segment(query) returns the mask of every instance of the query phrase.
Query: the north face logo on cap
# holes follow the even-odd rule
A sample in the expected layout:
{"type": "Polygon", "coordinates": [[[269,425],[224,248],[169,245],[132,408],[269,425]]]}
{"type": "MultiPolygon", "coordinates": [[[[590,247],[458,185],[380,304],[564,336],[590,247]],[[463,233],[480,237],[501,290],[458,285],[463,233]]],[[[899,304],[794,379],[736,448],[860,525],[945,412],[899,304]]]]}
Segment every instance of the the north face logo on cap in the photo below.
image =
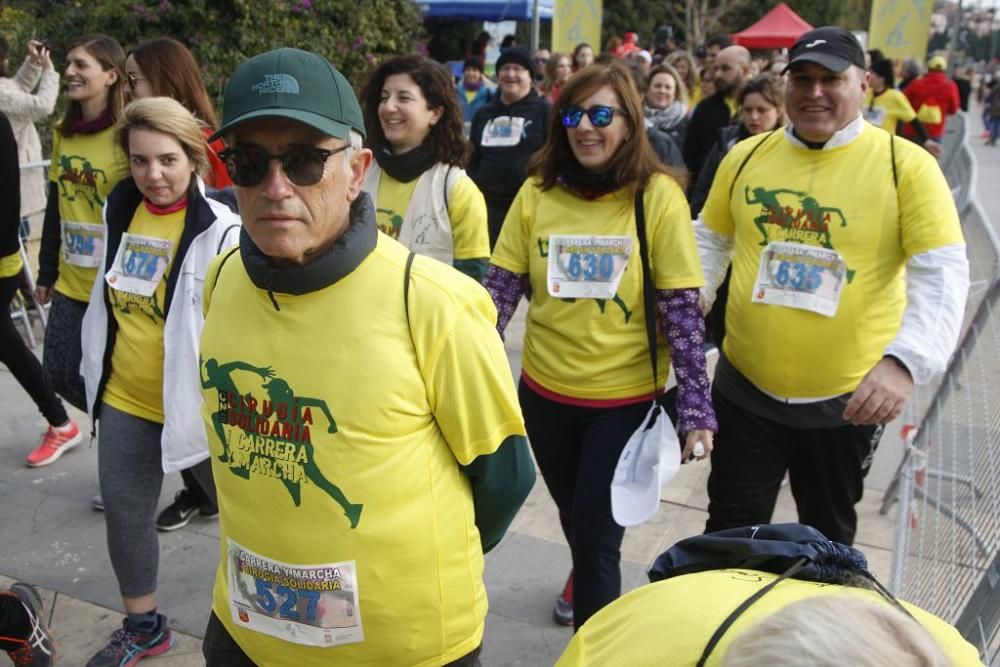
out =
{"type": "Polygon", "coordinates": [[[276,93],[293,94],[299,94],[300,90],[299,83],[295,78],[288,74],[281,73],[265,75],[265,79],[252,86],[253,91],[260,94],[276,93]]]}

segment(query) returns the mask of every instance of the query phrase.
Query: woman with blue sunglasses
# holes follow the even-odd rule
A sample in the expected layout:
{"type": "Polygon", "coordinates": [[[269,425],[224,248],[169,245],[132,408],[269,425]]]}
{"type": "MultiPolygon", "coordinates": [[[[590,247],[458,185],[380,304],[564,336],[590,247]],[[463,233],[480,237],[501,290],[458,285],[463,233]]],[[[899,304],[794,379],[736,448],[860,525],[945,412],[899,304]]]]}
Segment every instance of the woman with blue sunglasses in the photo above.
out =
{"type": "Polygon", "coordinates": [[[662,394],[671,361],[680,385],[678,425],[686,459],[703,443],[700,460],[709,454],[716,423],[710,400],[703,347],[704,327],[698,300],[702,276],[686,200],[674,174],[658,161],[646,134],[642,102],[629,72],[618,64],[586,67],[569,80],[549,121],[548,141],[528,164],[529,180],[522,186],[506,218],[484,282],[498,308],[498,328],[502,333],[521,297],[531,286],[519,396],[531,445],[545,482],[559,510],[562,527],[571,550],[574,569],[555,608],[556,622],[577,627],[621,593],[620,549],[625,530],[612,517],[610,488],[617,461],[630,435],[640,426],[653,398],[662,394]],[[645,311],[636,210],[641,200],[657,313],[645,311]],[[655,317],[658,325],[656,386],[651,386],[651,358],[645,318],[655,317]]]}

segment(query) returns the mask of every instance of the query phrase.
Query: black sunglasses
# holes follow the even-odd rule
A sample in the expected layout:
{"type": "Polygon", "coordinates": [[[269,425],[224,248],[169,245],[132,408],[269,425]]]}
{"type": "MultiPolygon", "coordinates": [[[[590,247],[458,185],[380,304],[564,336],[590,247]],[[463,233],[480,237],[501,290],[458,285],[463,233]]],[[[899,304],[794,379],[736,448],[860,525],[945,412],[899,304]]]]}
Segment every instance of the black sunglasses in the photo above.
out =
{"type": "Polygon", "coordinates": [[[271,154],[261,148],[228,148],[218,155],[225,163],[235,185],[242,187],[256,187],[266,178],[270,160],[278,160],[283,170],[293,184],[300,186],[311,186],[319,182],[323,177],[326,161],[333,155],[349,148],[349,144],[332,150],[310,147],[293,147],[280,154],[271,154]]]}
{"type": "Polygon", "coordinates": [[[561,117],[562,125],[567,128],[576,128],[582,120],[585,113],[595,128],[601,128],[609,126],[612,122],[616,111],[624,114],[624,111],[611,106],[601,105],[596,105],[587,109],[577,106],[564,107],[561,111],[561,117]]]}

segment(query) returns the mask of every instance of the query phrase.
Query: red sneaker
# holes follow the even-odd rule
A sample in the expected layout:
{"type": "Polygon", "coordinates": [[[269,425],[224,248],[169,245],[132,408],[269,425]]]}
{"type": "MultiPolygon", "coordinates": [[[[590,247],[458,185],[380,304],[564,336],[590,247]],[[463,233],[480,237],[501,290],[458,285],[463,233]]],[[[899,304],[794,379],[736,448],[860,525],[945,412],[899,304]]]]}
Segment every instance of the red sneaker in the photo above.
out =
{"type": "Polygon", "coordinates": [[[70,420],[68,428],[56,428],[50,425],[48,429],[42,436],[40,443],[27,457],[27,467],[40,467],[53,463],[66,452],[79,444],[82,440],[82,436],[76,424],[70,420]]]}
{"type": "Polygon", "coordinates": [[[571,571],[560,596],[557,600],[553,612],[553,617],[555,622],[560,625],[567,626],[571,626],[574,624],[573,601],[573,572],[571,571]]]}

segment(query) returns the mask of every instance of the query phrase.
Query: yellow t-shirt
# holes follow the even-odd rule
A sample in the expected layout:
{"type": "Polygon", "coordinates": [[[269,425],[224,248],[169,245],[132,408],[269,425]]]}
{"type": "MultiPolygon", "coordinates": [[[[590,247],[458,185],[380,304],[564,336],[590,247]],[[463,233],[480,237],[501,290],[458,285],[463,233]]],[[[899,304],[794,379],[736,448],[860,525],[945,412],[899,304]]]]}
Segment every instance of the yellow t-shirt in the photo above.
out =
{"type": "Polygon", "coordinates": [[[688,91],[689,93],[689,109],[693,109],[703,98],[703,92],[700,83],[688,91]]]}
{"type": "MultiPolygon", "coordinates": [[[[508,213],[491,262],[500,268],[519,274],[528,274],[532,289],[524,340],[523,367],[528,376],[547,390],[567,397],[590,400],[624,399],[651,394],[651,369],[643,303],[641,264],[639,260],[633,193],[626,188],[588,202],[559,185],[543,193],[537,180],[531,179],[522,186],[508,213]],[[552,234],[632,238],[632,249],[614,299],[567,299],[550,296],[548,289],[548,245],[552,234]]],[[[650,180],[644,195],[647,238],[651,256],[650,266],[655,289],[698,288],[703,282],[688,205],[680,187],[670,178],[659,173],[650,180]]],[[[669,353],[661,335],[658,354],[658,386],[662,387],[669,369],[669,353]]]]}
{"type": "Polygon", "coordinates": [[[739,110],[739,106],[735,98],[736,97],[725,97],[724,100],[726,105],[729,110],[730,114],[730,119],[734,119],[736,117],[739,110]]]}
{"type": "Polygon", "coordinates": [[[203,408],[220,508],[220,563],[213,592],[213,610],[253,662],[263,665],[441,665],[468,654],[481,643],[487,606],[482,556],[469,483],[459,466],[494,451],[508,436],[525,434],[504,348],[495,328],[496,311],[486,291],[471,279],[438,262],[418,257],[413,266],[409,293],[412,337],[403,307],[403,271],[409,251],[381,233],[376,248],[353,272],[327,288],[299,296],[269,294],[251,283],[239,253],[225,252],[210,265],[206,282],[206,319],[201,341],[203,408]],[[299,644],[283,629],[298,615],[297,641],[311,637],[319,646],[299,644]],[[247,554],[238,573],[228,555],[247,554]],[[261,631],[263,625],[284,638],[261,631]]]}
{"type": "MultiPolygon", "coordinates": [[[[775,574],[753,570],[725,569],[683,575],[640,587],[615,601],[590,618],[574,637],[558,661],[555,667],[573,667],[617,665],[636,667],[671,665],[695,665],[714,632],[740,604],[776,578],[775,574]],[[669,641],[664,641],[664,633],[669,634],[669,641]]],[[[863,589],[786,578],[744,611],[724,634],[707,661],[707,665],[720,665],[732,642],[751,627],[790,604],[815,596],[851,596],[889,604],[879,593],[863,589]]],[[[928,632],[956,667],[981,664],[976,649],[945,621],[919,608],[904,602],[906,608],[928,632]]]]}
{"type": "Polygon", "coordinates": [[[934,158],[908,140],[894,140],[898,187],[894,185],[889,133],[865,124],[860,135],[848,144],[827,150],[812,150],[794,146],[781,132],[748,139],[734,147],[720,165],[702,214],[707,227],[720,234],[734,237],[735,245],[726,321],[725,353],[734,366],[759,388],[781,397],[829,397],[853,391],[898,331],[905,302],[904,262],[910,257],[944,245],[964,243],[950,190],[934,158]],[[847,267],[835,316],[829,317],[809,310],[752,302],[761,293],[757,283],[763,249],[776,240],[830,249],[839,253],[847,267]],[[749,151],[762,140],[762,144],[736,176],[749,151]]]}
{"type": "Polygon", "coordinates": [[[100,132],[63,137],[56,128],[53,132],[52,157],[48,179],[56,184],[59,198],[59,212],[62,228],[58,278],[54,286],[56,291],[78,301],[89,302],[91,289],[101,260],[104,238],[102,208],[107,196],[121,178],[128,174],[127,159],[116,143],[113,126],[100,132]]]}
{"type": "MultiPolygon", "coordinates": [[[[490,254],[486,207],[484,198],[474,182],[466,175],[456,181],[448,197],[448,214],[451,224],[455,260],[488,258],[490,254]]],[[[391,177],[386,171],[382,170],[377,195],[378,206],[376,216],[379,230],[398,241],[406,212],[420,178],[407,182],[401,182],[391,177]]]]}
{"type": "MultiPolygon", "coordinates": [[[[127,230],[128,234],[169,241],[166,256],[166,268],[152,296],[144,296],[106,287],[111,305],[111,315],[115,318],[118,328],[111,360],[111,370],[102,400],[116,409],[138,417],[162,424],[164,420],[163,403],[164,329],[166,307],[165,300],[166,283],[172,269],[184,226],[186,208],[167,214],[157,214],[150,211],[145,204],[140,203],[127,230]]],[[[142,255],[133,257],[133,261],[141,261],[142,255]]],[[[123,248],[123,252],[128,253],[129,248],[123,248]]]]}
{"type": "Polygon", "coordinates": [[[8,278],[19,274],[23,267],[23,261],[19,251],[0,258],[0,278],[8,278]]]}
{"type": "Polygon", "coordinates": [[[910,103],[903,93],[894,89],[887,89],[881,94],[876,97],[870,87],[867,92],[863,110],[864,116],[870,123],[891,133],[895,133],[899,122],[908,123],[915,119],[917,115],[910,103]]]}

